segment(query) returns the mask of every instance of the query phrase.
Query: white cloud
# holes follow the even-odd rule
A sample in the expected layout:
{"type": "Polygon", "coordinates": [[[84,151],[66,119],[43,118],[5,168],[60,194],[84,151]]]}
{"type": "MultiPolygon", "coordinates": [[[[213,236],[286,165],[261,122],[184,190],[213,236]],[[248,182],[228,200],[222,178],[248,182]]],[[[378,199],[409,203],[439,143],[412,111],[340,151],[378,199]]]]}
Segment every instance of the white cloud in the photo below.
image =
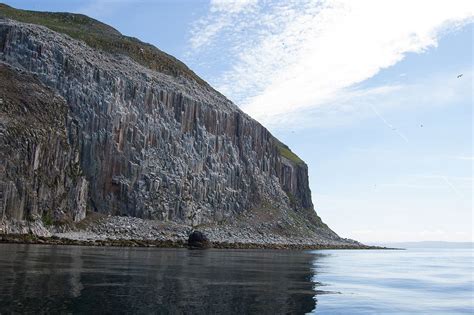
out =
{"type": "Polygon", "coordinates": [[[233,14],[238,13],[247,8],[251,6],[254,6],[257,2],[257,0],[211,0],[210,11],[213,12],[218,12],[231,13],[233,14]]]}
{"type": "Polygon", "coordinates": [[[197,21],[194,27],[191,31],[191,37],[190,42],[192,50],[196,50],[208,44],[222,31],[231,27],[236,18],[241,14],[249,14],[255,7],[257,3],[257,0],[211,0],[209,8],[210,16],[197,21]]]}
{"type": "MultiPolygon", "coordinates": [[[[231,66],[214,82],[219,90],[229,97],[255,118],[267,124],[288,118],[289,114],[315,109],[361,92],[347,89],[373,76],[381,70],[397,63],[409,52],[419,53],[436,46],[439,36],[448,30],[473,20],[473,1],[405,1],[401,0],[387,1],[339,1],[333,0],[315,1],[291,0],[279,2],[267,1],[222,1],[212,1],[208,16],[196,22],[189,42],[194,50],[219,47],[222,56],[231,62],[231,66]]],[[[387,92],[372,90],[364,92],[379,94],[387,92]]],[[[338,104],[333,110],[342,110],[338,104]]]]}

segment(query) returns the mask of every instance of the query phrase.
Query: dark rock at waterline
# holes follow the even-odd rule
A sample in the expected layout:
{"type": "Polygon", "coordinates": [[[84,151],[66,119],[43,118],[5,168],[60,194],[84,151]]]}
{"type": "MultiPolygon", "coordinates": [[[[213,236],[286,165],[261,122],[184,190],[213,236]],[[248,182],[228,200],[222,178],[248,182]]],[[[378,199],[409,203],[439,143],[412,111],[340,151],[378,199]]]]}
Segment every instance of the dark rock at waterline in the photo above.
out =
{"type": "Polygon", "coordinates": [[[206,235],[203,233],[199,231],[193,231],[189,236],[188,241],[188,245],[192,248],[206,248],[210,247],[210,243],[206,235]]]}

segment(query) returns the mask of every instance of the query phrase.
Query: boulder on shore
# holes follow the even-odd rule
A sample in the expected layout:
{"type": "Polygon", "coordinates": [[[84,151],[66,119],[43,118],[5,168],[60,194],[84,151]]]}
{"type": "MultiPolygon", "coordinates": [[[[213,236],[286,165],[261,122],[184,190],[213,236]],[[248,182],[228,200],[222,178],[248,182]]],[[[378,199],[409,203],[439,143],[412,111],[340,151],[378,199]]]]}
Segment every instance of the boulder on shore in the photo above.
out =
{"type": "Polygon", "coordinates": [[[210,247],[210,243],[206,235],[203,233],[199,231],[194,231],[189,235],[188,242],[188,246],[191,248],[208,248],[210,247]]]}

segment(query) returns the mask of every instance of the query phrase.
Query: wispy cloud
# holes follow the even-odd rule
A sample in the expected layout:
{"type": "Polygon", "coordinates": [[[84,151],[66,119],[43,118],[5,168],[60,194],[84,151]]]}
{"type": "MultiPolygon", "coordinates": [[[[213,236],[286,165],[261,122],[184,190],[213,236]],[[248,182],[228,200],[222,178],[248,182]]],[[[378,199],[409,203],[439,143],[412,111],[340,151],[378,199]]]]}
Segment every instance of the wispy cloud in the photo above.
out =
{"type": "Polygon", "coordinates": [[[191,32],[190,45],[194,52],[219,47],[220,58],[230,59],[231,66],[213,82],[219,90],[231,98],[247,112],[264,123],[270,124],[292,114],[317,109],[331,103],[332,107],[325,110],[344,110],[336,101],[345,96],[350,96],[357,92],[347,89],[373,76],[382,69],[392,66],[404,58],[405,54],[411,52],[419,53],[436,46],[439,36],[445,32],[472,21],[472,2],[463,0],[447,2],[402,1],[347,1],[327,0],[319,1],[305,0],[269,1],[223,1],[211,1],[208,15],[196,22],[191,32]]]}
{"type": "Polygon", "coordinates": [[[232,27],[237,17],[243,14],[247,15],[254,11],[257,1],[258,0],[211,0],[209,8],[209,16],[208,16],[197,21],[191,31],[190,45],[193,50],[198,50],[202,47],[210,44],[220,32],[232,27]]]}
{"type": "Polygon", "coordinates": [[[460,197],[464,197],[463,195],[451,181],[445,176],[441,176],[441,179],[451,188],[454,193],[460,197]]]}
{"type": "Polygon", "coordinates": [[[447,176],[444,175],[413,175],[412,178],[422,180],[434,181],[439,183],[443,183],[458,197],[464,199],[466,196],[462,193],[460,188],[466,188],[472,189],[473,179],[472,177],[447,176]]]}
{"type": "Polygon", "coordinates": [[[474,156],[451,156],[448,158],[459,160],[473,161],[474,160],[474,156]]]}
{"type": "Polygon", "coordinates": [[[411,109],[414,105],[418,108],[424,107],[445,106],[451,104],[456,104],[471,97],[471,89],[472,75],[471,70],[465,69],[465,81],[456,80],[456,71],[432,74],[426,78],[421,78],[415,82],[410,83],[386,85],[373,87],[356,87],[342,88],[332,97],[315,105],[306,108],[294,109],[289,108],[287,113],[274,115],[270,110],[265,117],[259,119],[273,129],[286,128],[290,126],[294,129],[336,127],[349,124],[371,116],[378,116],[382,124],[406,143],[411,136],[391,121],[390,112],[394,109],[411,109]]]}
{"type": "MultiPolygon", "coordinates": [[[[410,176],[414,178],[429,179],[441,179],[446,176],[442,175],[431,175],[416,174],[410,176]]],[[[449,179],[451,180],[465,182],[473,182],[474,180],[474,178],[473,177],[463,176],[450,176],[449,179]]]]}
{"type": "Polygon", "coordinates": [[[369,105],[372,110],[376,115],[376,116],[380,118],[385,125],[393,131],[399,136],[406,142],[408,143],[409,141],[407,137],[395,127],[389,123],[387,121],[375,108],[372,104],[369,103],[369,105]]]}

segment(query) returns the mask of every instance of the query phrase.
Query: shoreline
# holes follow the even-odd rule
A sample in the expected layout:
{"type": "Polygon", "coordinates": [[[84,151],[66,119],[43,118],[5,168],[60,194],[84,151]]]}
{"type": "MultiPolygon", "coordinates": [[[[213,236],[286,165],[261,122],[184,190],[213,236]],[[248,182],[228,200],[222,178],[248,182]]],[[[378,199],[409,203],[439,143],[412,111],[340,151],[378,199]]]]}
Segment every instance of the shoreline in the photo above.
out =
{"type": "MultiPolygon", "coordinates": [[[[26,244],[49,245],[83,246],[106,247],[143,247],[166,248],[191,248],[187,243],[180,240],[175,241],[167,240],[152,240],[130,239],[116,239],[94,240],[78,240],[66,238],[61,238],[56,236],[46,237],[38,236],[31,234],[0,234],[0,244],[26,244]]],[[[273,244],[243,243],[212,242],[208,248],[217,249],[274,249],[297,250],[360,250],[364,249],[375,250],[404,250],[400,248],[392,248],[376,246],[362,245],[329,245],[321,244],[317,245],[301,244],[273,244]]]]}

